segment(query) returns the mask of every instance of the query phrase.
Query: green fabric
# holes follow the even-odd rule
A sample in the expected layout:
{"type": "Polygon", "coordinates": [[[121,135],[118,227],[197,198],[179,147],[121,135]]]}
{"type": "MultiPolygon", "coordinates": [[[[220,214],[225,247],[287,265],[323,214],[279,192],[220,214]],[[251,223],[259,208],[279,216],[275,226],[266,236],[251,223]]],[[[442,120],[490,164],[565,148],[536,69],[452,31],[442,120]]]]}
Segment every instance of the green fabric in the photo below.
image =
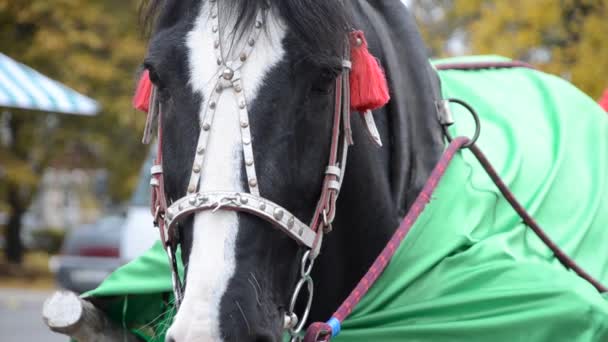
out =
{"type": "MultiPolygon", "coordinates": [[[[168,291],[172,288],[172,283],[170,275],[170,268],[166,254],[160,242],[157,242],[149,251],[137,259],[123,266],[113,273],[97,288],[83,295],[86,297],[105,296],[110,296],[121,295],[129,293],[144,294],[156,294],[168,291]]],[[[181,276],[183,274],[183,265],[178,261],[178,268],[181,276]]],[[[177,256],[177,260],[181,260],[181,254],[178,249],[177,256]]]]}
{"type": "MultiPolygon", "coordinates": [[[[96,304],[114,320],[135,333],[147,341],[164,342],[164,335],[170,325],[174,312],[172,304],[173,298],[171,293],[172,285],[170,269],[166,254],[159,241],[150,250],[140,257],[115,271],[96,289],[84,294],[83,298],[96,298],[96,304]]],[[[183,265],[178,261],[179,273],[183,276],[183,265]]],[[[181,254],[178,249],[177,260],[181,260],[181,254]]]]}
{"type": "MultiPolygon", "coordinates": [[[[342,333],[334,341],[608,341],[608,295],[601,296],[593,287],[559,264],[548,249],[520,220],[470,153],[465,151],[455,157],[427,207],[378,281],[342,326],[342,333]]],[[[465,100],[476,108],[482,121],[480,146],[517,197],[555,241],[589,273],[604,283],[608,283],[608,118],[595,102],[562,79],[535,71],[520,68],[476,71],[440,71],[444,95],[465,100]]],[[[129,305],[135,305],[137,294],[153,295],[155,291],[170,291],[170,279],[164,253],[157,247],[145,257],[118,271],[98,290],[90,294],[97,296],[130,294],[129,305]],[[123,274],[133,271],[139,275],[123,274]]],[[[474,127],[467,112],[454,104],[453,108],[457,124],[451,129],[454,135],[469,134],[474,127]]],[[[477,57],[448,62],[507,60],[496,56],[477,57]]],[[[125,323],[131,327],[131,316],[127,315],[125,323]]]]}

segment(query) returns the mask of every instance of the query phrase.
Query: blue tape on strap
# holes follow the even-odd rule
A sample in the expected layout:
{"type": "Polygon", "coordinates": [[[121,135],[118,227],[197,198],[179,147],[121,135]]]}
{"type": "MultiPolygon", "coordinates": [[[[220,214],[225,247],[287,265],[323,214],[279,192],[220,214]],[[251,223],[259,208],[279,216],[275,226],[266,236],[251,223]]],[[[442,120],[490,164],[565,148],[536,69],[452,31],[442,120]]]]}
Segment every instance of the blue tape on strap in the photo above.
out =
{"type": "Polygon", "coordinates": [[[337,318],[333,317],[326,323],[332,328],[332,337],[334,337],[338,336],[341,330],[341,324],[339,320],[337,318]]]}

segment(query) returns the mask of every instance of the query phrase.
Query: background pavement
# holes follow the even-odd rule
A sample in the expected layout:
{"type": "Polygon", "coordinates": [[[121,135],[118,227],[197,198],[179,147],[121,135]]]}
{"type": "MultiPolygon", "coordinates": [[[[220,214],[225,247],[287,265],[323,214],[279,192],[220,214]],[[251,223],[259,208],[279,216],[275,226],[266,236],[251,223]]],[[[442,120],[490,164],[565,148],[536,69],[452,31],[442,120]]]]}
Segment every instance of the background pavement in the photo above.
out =
{"type": "Polygon", "coordinates": [[[12,289],[0,289],[0,341],[5,342],[66,342],[69,340],[65,336],[52,333],[45,325],[42,320],[41,312],[44,301],[52,292],[12,289]]]}

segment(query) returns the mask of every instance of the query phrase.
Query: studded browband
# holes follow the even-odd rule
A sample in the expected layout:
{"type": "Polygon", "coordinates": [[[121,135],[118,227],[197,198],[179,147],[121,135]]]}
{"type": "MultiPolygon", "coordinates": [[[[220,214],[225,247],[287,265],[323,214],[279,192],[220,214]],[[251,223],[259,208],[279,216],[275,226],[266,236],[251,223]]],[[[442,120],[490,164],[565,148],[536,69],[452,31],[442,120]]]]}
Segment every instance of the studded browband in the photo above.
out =
{"type": "Polygon", "coordinates": [[[350,108],[349,75],[351,67],[349,43],[346,45],[342,72],[336,79],[336,95],[330,151],[320,196],[310,226],[304,223],[286,209],[261,195],[255,167],[247,101],[241,77],[241,69],[252,51],[262,31],[267,15],[268,8],[261,8],[256,15],[255,28],[247,40],[245,47],[236,60],[227,61],[222,54],[217,0],[211,0],[212,31],[218,68],[217,80],[212,93],[206,102],[193,164],[186,195],[168,205],[165,195],[162,162],[162,109],[157,97],[156,88],[152,89],[144,137],[144,142],[149,142],[152,135],[153,122],[157,123],[158,152],[154,164],[151,169],[152,203],[152,211],[155,225],[159,228],[162,242],[167,252],[173,273],[173,282],[177,306],[182,298],[182,286],[178,275],[175,254],[178,243],[178,231],[175,226],[184,218],[192,214],[203,211],[229,210],[248,213],[267,221],[293,239],[300,245],[310,250],[310,259],[314,260],[320,252],[324,232],[329,232],[336,213],[336,204],[345,171],[348,148],[352,143],[352,135],[350,125],[350,108]],[[220,97],[230,91],[236,97],[239,113],[242,148],[247,178],[248,193],[232,192],[206,192],[199,189],[200,180],[214,117],[220,97]]]}

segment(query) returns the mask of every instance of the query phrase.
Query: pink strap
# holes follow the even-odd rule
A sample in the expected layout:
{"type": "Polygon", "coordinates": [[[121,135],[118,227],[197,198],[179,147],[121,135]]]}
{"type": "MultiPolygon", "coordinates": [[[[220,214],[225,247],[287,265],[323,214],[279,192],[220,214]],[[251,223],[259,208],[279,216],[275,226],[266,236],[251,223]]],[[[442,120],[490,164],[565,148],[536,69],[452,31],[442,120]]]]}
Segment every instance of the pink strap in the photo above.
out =
{"type": "MultiPolygon", "coordinates": [[[[366,274],[351,293],[334,314],[332,318],[335,321],[343,322],[375,282],[386,267],[398,248],[400,244],[408,233],[430,200],[431,196],[445,172],[447,168],[457,151],[463,146],[469,142],[469,138],[460,137],[453,140],[444,153],[426,183],[424,187],[401,224],[379,256],[376,259],[366,274]]],[[[312,324],[307,331],[304,342],[326,342],[331,339],[332,327],[326,323],[317,322],[312,324]]]]}
{"type": "MultiPolygon", "coordinates": [[[[340,325],[349,315],[375,282],[391,260],[399,246],[429,202],[432,194],[440,181],[457,151],[469,144],[470,139],[463,137],[458,137],[452,141],[436,166],[424,187],[398,229],[366,274],[347,298],[338,309],[327,323],[313,323],[307,331],[304,342],[327,342],[339,333],[340,325]]],[[[558,260],[568,269],[572,270],[592,285],[601,293],[606,293],[608,289],[587,273],[559,248],[538,225],[535,221],[519,203],[476,144],[472,144],[469,148],[500,191],[524,222],[553,252],[558,260]]]]}
{"type": "Polygon", "coordinates": [[[349,315],[386,267],[398,248],[400,244],[408,233],[430,200],[431,196],[445,172],[449,164],[458,150],[469,141],[468,138],[461,138],[454,139],[442,156],[413,205],[397,230],[382,252],[376,259],[368,271],[348,297],[335,313],[333,316],[341,322],[349,315]]]}

